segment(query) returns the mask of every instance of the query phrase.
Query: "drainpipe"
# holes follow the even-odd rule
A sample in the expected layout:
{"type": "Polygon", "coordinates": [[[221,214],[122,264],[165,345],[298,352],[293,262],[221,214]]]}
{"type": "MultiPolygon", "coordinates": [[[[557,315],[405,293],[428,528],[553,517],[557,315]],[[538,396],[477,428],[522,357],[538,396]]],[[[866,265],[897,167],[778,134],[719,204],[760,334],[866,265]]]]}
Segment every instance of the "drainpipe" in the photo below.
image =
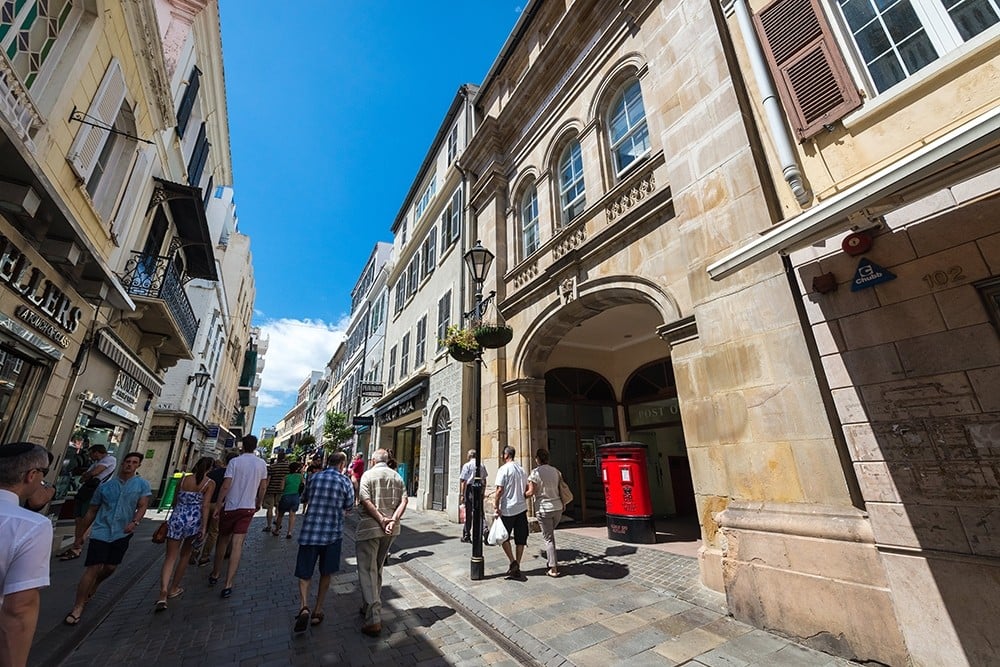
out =
{"type": "Polygon", "coordinates": [[[734,7],[741,35],[747,50],[755,81],[762,97],[761,103],[765,112],[767,124],[780,162],[783,175],[798,203],[803,207],[812,200],[812,194],[806,187],[787,128],[785,117],[772,82],[763,51],[756,34],[746,0],[735,0],[734,7]]]}

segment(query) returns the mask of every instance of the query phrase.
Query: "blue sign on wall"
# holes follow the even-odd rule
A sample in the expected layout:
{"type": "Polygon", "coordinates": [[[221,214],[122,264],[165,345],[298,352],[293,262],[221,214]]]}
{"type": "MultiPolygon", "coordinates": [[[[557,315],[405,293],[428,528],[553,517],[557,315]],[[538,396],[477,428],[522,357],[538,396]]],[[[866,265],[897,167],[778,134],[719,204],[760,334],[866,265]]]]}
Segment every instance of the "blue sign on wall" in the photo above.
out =
{"type": "Polygon", "coordinates": [[[863,257],[859,262],[854,279],[851,284],[851,291],[853,292],[872,287],[879,284],[892,280],[896,278],[895,274],[863,257]]]}

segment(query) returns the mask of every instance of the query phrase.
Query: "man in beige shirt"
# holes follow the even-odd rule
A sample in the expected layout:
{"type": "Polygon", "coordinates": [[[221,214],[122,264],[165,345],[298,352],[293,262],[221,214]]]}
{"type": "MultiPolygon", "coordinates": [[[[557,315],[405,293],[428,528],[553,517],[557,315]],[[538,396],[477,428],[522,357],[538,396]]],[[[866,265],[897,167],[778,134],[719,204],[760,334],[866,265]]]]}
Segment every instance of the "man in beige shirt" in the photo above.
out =
{"type": "Polygon", "coordinates": [[[380,597],[383,569],[388,552],[395,538],[400,532],[400,520],[407,506],[407,498],[403,481],[398,473],[387,466],[389,452],[384,449],[377,449],[372,458],[374,465],[362,474],[359,486],[360,504],[363,510],[359,519],[356,536],[356,554],[363,605],[360,613],[365,617],[361,631],[368,636],[379,636],[381,632],[381,606],[380,597]]]}

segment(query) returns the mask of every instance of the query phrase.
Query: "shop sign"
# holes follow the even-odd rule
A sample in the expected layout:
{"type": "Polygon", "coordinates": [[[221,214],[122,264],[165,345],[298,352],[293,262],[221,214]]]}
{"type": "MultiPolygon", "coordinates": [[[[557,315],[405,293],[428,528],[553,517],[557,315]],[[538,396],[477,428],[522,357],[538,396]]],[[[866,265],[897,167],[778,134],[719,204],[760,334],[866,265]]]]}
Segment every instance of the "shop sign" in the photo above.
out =
{"type": "Polygon", "coordinates": [[[379,398],[383,396],[384,392],[384,386],[380,383],[375,383],[363,382],[360,386],[360,395],[364,398],[379,398]]]}
{"type": "Polygon", "coordinates": [[[123,371],[119,371],[117,375],[114,390],[113,388],[112,398],[122,403],[131,407],[137,403],[141,389],[139,382],[134,379],[123,371]]]}
{"type": "Polygon", "coordinates": [[[64,348],[68,347],[69,343],[68,337],[61,332],[53,325],[26,306],[20,304],[15,311],[15,316],[23,321],[64,348]]]}
{"type": "Polygon", "coordinates": [[[374,425],[374,416],[355,416],[352,421],[353,426],[360,427],[366,426],[370,427],[374,425]]]}
{"type": "Polygon", "coordinates": [[[679,402],[677,398],[668,399],[627,406],[628,416],[630,426],[634,427],[668,423],[680,421],[679,402]]]}
{"type": "Polygon", "coordinates": [[[149,431],[148,440],[151,441],[171,441],[175,438],[177,431],[176,426],[152,426],[149,431]]]}
{"type": "Polygon", "coordinates": [[[416,410],[416,400],[412,398],[402,402],[386,411],[378,415],[380,425],[384,424],[416,410]]]}
{"type": "Polygon", "coordinates": [[[68,296],[47,278],[40,268],[33,266],[26,255],[4,236],[0,234],[0,280],[40,311],[66,333],[73,333],[80,325],[83,315],[82,310],[74,305],[68,296]]]}

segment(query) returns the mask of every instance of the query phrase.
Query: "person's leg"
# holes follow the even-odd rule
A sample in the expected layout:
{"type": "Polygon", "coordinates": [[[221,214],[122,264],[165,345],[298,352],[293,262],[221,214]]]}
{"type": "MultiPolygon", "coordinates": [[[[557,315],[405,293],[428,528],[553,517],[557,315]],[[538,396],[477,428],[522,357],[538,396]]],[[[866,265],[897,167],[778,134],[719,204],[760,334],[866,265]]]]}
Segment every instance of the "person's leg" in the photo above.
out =
{"type": "Polygon", "coordinates": [[[313,617],[316,618],[318,613],[320,619],[324,618],[322,610],[326,595],[331,583],[332,575],[321,575],[318,586],[315,604],[313,608],[313,617]]]}
{"type": "Polygon", "coordinates": [[[366,626],[378,623],[378,616],[373,616],[373,610],[378,591],[379,570],[377,558],[379,547],[379,540],[375,538],[356,541],[356,556],[359,580],[359,586],[361,593],[365,618],[364,622],[366,626]]]}
{"type": "Polygon", "coordinates": [[[469,483],[466,487],[464,496],[465,510],[465,521],[463,533],[463,539],[468,540],[472,540],[472,522],[474,513],[474,489],[469,483]]]}
{"type": "Polygon", "coordinates": [[[210,515],[207,526],[205,543],[201,552],[201,556],[198,562],[199,565],[204,565],[211,561],[212,554],[218,540],[219,532],[219,521],[214,515],[214,509],[212,509],[213,514],[210,515]]]}
{"type": "Polygon", "coordinates": [[[179,560],[173,580],[173,587],[169,591],[170,595],[175,595],[181,590],[183,581],[189,561],[190,556],[193,549],[193,538],[187,538],[182,543],[180,549],[180,555],[179,560]]]}
{"type": "Polygon", "coordinates": [[[216,549],[213,570],[209,578],[218,580],[221,575],[222,566],[225,555],[231,544],[233,539],[232,533],[220,530],[218,541],[216,549]]]}
{"type": "Polygon", "coordinates": [[[282,522],[284,513],[281,509],[279,505],[276,511],[276,517],[275,521],[273,525],[273,534],[278,535],[281,531],[282,522]]]}
{"type": "Polygon", "coordinates": [[[227,572],[226,582],[224,588],[232,588],[239,565],[241,557],[243,545],[246,537],[246,533],[238,533],[233,535],[232,544],[232,552],[227,572]]]}
{"type": "Polygon", "coordinates": [[[510,531],[514,539],[516,556],[515,563],[517,572],[520,573],[520,564],[524,550],[526,545],[529,532],[529,528],[526,511],[519,514],[514,517],[513,525],[510,531]]]}
{"type": "Polygon", "coordinates": [[[553,530],[553,517],[550,515],[537,515],[547,559],[547,566],[551,569],[555,569],[555,548],[553,530]]]}
{"type": "Polygon", "coordinates": [[[514,563],[514,555],[511,546],[511,540],[509,539],[501,543],[502,548],[510,563],[512,566],[514,563]]]}
{"type": "Polygon", "coordinates": [[[101,564],[87,565],[78,584],[76,596],[73,608],[70,614],[79,619],[87,602],[98,584],[98,575],[105,565],[101,564]]]}
{"type": "Polygon", "coordinates": [[[288,512],[288,530],[287,535],[290,536],[293,534],[296,516],[296,511],[294,508],[288,512]]]}
{"type": "Polygon", "coordinates": [[[168,538],[166,544],[166,555],[161,570],[161,583],[158,601],[166,601],[170,588],[170,584],[176,563],[180,545],[180,541],[168,538]]]}
{"type": "MultiPolygon", "coordinates": [[[[306,608],[308,607],[308,596],[310,583],[311,579],[305,579],[299,578],[298,581],[299,594],[300,602],[299,609],[306,608]]],[[[321,588],[322,586],[322,578],[321,580],[321,588]]]]}
{"type": "Polygon", "coordinates": [[[264,532],[271,530],[275,507],[273,500],[273,496],[270,494],[265,494],[263,503],[266,510],[266,523],[264,528],[264,532]]]}

